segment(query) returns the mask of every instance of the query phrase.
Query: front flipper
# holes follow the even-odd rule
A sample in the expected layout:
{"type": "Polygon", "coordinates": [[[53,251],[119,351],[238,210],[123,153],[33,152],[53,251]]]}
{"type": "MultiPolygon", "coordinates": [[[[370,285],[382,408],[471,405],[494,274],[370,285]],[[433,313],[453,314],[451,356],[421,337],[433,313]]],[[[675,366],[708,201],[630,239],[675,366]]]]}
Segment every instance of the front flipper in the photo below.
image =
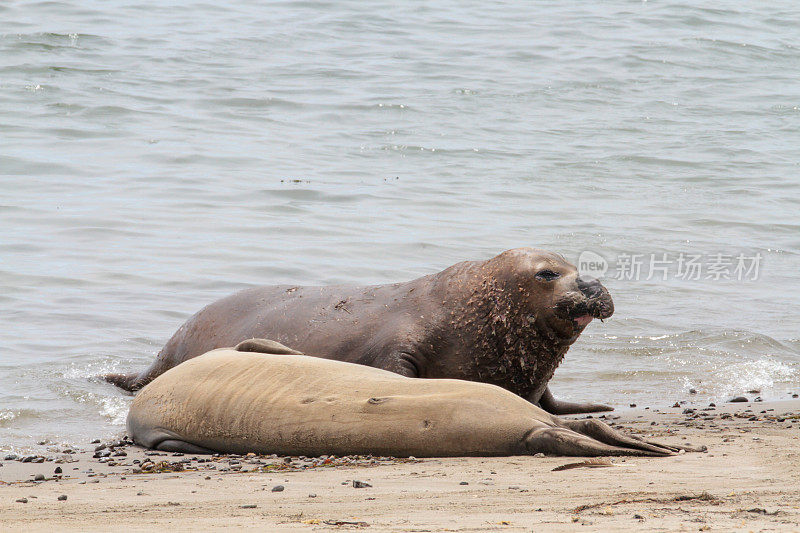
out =
{"type": "Polygon", "coordinates": [[[243,352],[248,352],[272,354],[279,355],[283,354],[292,355],[304,355],[303,353],[292,349],[276,341],[258,338],[253,338],[241,342],[235,346],[235,350],[243,352]]]}
{"type": "Polygon", "coordinates": [[[189,443],[185,441],[174,439],[168,439],[157,444],[154,449],[162,451],[187,453],[196,454],[212,454],[216,453],[215,451],[189,443]]]}
{"type": "Polygon", "coordinates": [[[610,411],[614,411],[614,408],[603,404],[583,403],[575,403],[556,400],[548,386],[538,401],[540,407],[551,414],[560,415],[610,411]]]}

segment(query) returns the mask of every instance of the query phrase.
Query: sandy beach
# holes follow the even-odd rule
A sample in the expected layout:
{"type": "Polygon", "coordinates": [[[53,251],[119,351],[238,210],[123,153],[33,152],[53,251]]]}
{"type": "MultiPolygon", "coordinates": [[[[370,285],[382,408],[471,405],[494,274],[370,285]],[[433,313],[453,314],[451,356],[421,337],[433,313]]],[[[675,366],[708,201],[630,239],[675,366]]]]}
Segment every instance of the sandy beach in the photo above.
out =
{"type": "Polygon", "coordinates": [[[708,446],[706,453],[685,453],[663,459],[613,458],[611,466],[583,467],[554,471],[559,466],[582,462],[581,458],[537,457],[406,459],[360,457],[338,458],[299,458],[240,456],[194,456],[147,451],[121,442],[87,444],[84,449],[52,448],[52,453],[40,456],[4,456],[0,470],[0,529],[17,531],[56,530],[86,531],[221,528],[255,528],[277,531],[362,529],[372,531],[575,531],[618,531],[636,529],[663,531],[800,531],[800,400],[779,402],[732,403],[711,407],[687,402],[676,408],[635,408],[608,414],[606,420],[627,431],[671,444],[688,443],[708,446]]]}

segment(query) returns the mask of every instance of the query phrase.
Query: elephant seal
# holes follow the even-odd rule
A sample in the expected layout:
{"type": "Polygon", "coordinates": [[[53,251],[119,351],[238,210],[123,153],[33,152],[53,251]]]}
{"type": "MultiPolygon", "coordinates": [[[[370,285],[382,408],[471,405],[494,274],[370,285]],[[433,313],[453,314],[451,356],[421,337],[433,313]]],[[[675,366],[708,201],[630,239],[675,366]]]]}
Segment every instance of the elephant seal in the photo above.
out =
{"type": "Polygon", "coordinates": [[[187,321],[165,345],[151,366],[139,374],[109,374],[105,379],[129,391],[137,390],[170,368],[213,349],[233,345],[250,338],[270,338],[314,356],[361,364],[395,372],[408,377],[458,379],[496,384],[556,414],[612,410],[609,406],[556,401],[546,386],[570,346],[593,318],[607,318],[613,314],[613,302],[608,292],[597,280],[580,278],[576,268],[558,254],[530,248],[507,250],[490,260],[461,262],[440,272],[403,283],[374,286],[330,286],[318,287],[272,286],[244,290],[207,306],[187,321]]]}
{"type": "Polygon", "coordinates": [[[626,436],[595,419],[563,421],[499,386],[462,380],[409,378],[389,371],[335,360],[288,354],[285,348],[272,341],[256,341],[231,349],[217,349],[170,369],[142,389],[133,401],[126,421],[130,437],[140,445],[159,450],[192,453],[248,453],[316,456],[363,454],[428,457],[459,456],[501,456],[543,453],[558,455],[585,456],[625,455],[668,456],[679,449],[626,436]],[[239,351],[256,349],[262,352],[280,351],[280,355],[239,351]]]}

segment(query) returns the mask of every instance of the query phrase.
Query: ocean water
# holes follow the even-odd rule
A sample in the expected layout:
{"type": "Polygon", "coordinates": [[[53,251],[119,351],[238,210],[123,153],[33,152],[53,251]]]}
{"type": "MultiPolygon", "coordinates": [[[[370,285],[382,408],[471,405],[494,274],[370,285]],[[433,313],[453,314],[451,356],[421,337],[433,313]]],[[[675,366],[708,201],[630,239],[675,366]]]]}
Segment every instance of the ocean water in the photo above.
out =
{"type": "Polygon", "coordinates": [[[94,377],[104,372],[142,370],[185,319],[206,304],[239,289],[264,284],[384,283],[412,279],[467,259],[486,259],[507,248],[533,246],[555,250],[601,276],[617,302],[614,318],[591,324],[569,353],[551,385],[559,398],[657,406],[688,398],[707,403],[756,389],[764,399],[781,399],[800,390],[800,45],[800,8],[794,1],[763,4],[636,1],[593,3],[440,1],[425,3],[326,1],[224,3],[48,0],[0,2],[0,449],[36,448],[38,441],[77,443],[121,433],[131,397],[94,377]]]}

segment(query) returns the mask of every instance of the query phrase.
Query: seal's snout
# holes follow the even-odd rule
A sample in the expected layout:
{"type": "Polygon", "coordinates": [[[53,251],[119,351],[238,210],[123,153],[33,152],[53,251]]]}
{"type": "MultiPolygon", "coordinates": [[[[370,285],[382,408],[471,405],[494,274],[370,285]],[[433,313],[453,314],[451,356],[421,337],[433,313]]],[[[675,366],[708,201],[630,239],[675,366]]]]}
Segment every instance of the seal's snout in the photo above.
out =
{"type": "Polygon", "coordinates": [[[563,319],[571,320],[576,331],[580,332],[594,318],[604,319],[612,316],[614,309],[613,301],[608,291],[597,279],[585,277],[575,279],[575,286],[578,290],[573,290],[556,304],[556,316],[563,319]]]}
{"type": "Polygon", "coordinates": [[[605,289],[597,279],[590,277],[577,277],[576,282],[579,290],[588,298],[595,298],[600,296],[605,289]]]}
{"type": "Polygon", "coordinates": [[[589,277],[580,277],[575,280],[579,290],[586,299],[585,304],[586,310],[591,317],[596,318],[604,319],[612,316],[614,309],[613,301],[607,289],[596,279],[589,277]]]}
{"type": "Polygon", "coordinates": [[[571,321],[573,326],[573,333],[582,331],[594,318],[607,318],[614,314],[614,302],[607,290],[598,280],[591,278],[576,278],[573,290],[567,293],[565,297],[558,301],[555,306],[555,315],[559,318],[571,321]]]}

